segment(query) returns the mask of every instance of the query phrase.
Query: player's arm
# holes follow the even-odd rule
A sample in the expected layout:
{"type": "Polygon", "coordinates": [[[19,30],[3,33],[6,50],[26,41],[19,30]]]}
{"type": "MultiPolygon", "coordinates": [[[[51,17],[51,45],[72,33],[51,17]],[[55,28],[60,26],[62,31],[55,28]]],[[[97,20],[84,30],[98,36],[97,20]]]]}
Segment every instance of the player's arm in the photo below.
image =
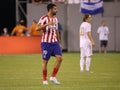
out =
{"type": "Polygon", "coordinates": [[[61,43],[60,37],[58,29],[56,31],[58,42],[61,43]]]}
{"type": "Polygon", "coordinates": [[[90,32],[87,32],[87,35],[89,39],[91,42],[92,46],[95,46],[95,44],[93,40],[92,36],[90,32]]]}
{"type": "Polygon", "coordinates": [[[62,48],[62,46],[60,37],[58,29],[56,30],[57,38],[57,39],[61,48],[62,48]]]}
{"type": "Polygon", "coordinates": [[[41,24],[37,24],[36,30],[38,31],[43,30],[46,26],[53,25],[54,25],[54,22],[50,22],[42,25],[41,24]]]}

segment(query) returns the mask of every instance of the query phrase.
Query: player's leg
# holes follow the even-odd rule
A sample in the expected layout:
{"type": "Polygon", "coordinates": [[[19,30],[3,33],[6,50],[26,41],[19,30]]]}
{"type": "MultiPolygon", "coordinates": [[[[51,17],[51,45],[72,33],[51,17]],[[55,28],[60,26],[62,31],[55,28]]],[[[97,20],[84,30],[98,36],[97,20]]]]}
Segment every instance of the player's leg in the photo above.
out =
{"type": "Polygon", "coordinates": [[[87,48],[86,46],[86,71],[89,72],[90,70],[91,59],[92,53],[92,46],[90,44],[87,48]]]}
{"type": "Polygon", "coordinates": [[[101,41],[100,48],[101,46],[100,52],[102,53],[104,50],[104,44],[102,39],[101,41]]]}
{"type": "Polygon", "coordinates": [[[42,52],[42,60],[43,58],[42,63],[42,71],[43,81],[43,85],[47,85],[48,84],[47,79],[47,67],[48,61],[50,57],[50,54],[51,56],[49,45],[51,44],[43,43],[41,44],[42,52]]]}
{"type": "Polygon", "coordinates": [[[51,81],[56,84],[60,84],[60,83],[56,78],[56,76],[61,65],[62,59],[63,58],[59,55],[56,55],[56,62],[55,62],[52,74],[50,78],[50,82],[51,81]]]}
{"type": "Polygon", "coordinates": [[[50,78],[50,81],[54,82],[55,84],[59,84],[61,83],[57,81],[56,76],[61,65],[62,59],[62,51],[58,43],[57,43],[53,46],[55,47],[54,50],[54,54],[56,58],[56,61],[54,65],[53,71],[50,78]]]}
{"type": "Polygon", "coordinates": [[[99,53],[101,53],[102,49],[102,41],[100,39],[99,44],[100,42],[99,47],[99,53]]]}
{"type": "Polygon", "coordinates": [[[89,72],[90,70],[91,58],[91,56],[87,56],[86,59],[86,71],[89,72]]]}
{"type": "Polygon", "coordinates": [[[107,47],[105,45],[104,50],[105,55],[107,52],[107,47]]]}
{"type": "Polygon", "coordinates": [[[84,57],[81,57],[80,60],[80,71],[83,72],[84,70],[84,60],[85,62],[84,57]]]}
{"type": "Polygon", "coordinates": [[[107,43],[108,43],[106,39],[104,42],[104,52],[106,55],[107,51],[107,43]]]}
{"type": "Polygon", "coordinates": [[[56,75],[61,65],[62,60],[62,56],[58,55],[56,55],[56,62],[55,62],[53,71],[51,76],[54,77],[56,77],[56,75]]]}
{"type": "Polygon", "coordinates": [[[48,61],[47,60],[43,60],[42,63],[42,71],[43,81],[43,85],[47,85],[48,84],[47,79],[47,67],[48,61]]]}
{"type": "Polygon", "coordinates": [[[80,71],[83,72],[84,70],[84,65],[85,59],[84,61],[85,57],[85,52],[84,48],[81,48],[80,51],[80,71]]]}

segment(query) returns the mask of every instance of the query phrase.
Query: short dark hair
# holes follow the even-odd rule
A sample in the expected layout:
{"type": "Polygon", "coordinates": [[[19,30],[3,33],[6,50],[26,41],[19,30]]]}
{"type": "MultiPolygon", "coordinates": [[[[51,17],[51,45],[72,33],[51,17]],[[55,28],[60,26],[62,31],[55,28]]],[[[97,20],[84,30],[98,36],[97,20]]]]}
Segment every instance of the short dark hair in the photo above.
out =
{"type": "Polygon", "coordinates": [[[54,7],[55,6],[57,6],[55,4],[51,3],[47,5],[47,9],[48,11],[54,7]]]}

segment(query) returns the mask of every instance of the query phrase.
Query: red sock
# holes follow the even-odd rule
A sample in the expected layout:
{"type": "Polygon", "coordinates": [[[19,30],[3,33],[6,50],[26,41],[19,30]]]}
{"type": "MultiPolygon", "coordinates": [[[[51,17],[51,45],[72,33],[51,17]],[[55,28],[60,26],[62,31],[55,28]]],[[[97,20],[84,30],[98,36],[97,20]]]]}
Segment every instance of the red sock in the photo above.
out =
{"type": "Polygon", "coordinates": [[[55,77],[58,71],[58,68],[54,68],[51,76],[54,77],[55,77]]]}
{"type": "Polygon", "coordinates": [[[43,79],[44,81],[47,80],[47,70],[43,70],[42,75],[43,73],[43,79]]]}

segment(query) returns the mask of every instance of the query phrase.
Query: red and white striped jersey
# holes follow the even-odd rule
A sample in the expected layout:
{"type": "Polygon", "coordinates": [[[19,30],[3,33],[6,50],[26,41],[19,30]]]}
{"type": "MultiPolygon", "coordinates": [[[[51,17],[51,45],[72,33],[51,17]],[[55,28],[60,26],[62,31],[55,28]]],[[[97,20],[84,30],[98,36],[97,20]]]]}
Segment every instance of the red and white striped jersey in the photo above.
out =
{"type": "Polygon", "coordinates": [[[55,16],[51,18],[47,15],[45,15],[41,17],[38,23],[38,24],[43,25],[47,23],[52,21],[52,22],[56,23],[54,25],[50,25],[45,27],[43,30],[43,32],[41,42],[49,42],[47,43],[57,42],[58,40],[57,39],[56,30],[58,30],[58,21],[56,17],[55,16]]]}

